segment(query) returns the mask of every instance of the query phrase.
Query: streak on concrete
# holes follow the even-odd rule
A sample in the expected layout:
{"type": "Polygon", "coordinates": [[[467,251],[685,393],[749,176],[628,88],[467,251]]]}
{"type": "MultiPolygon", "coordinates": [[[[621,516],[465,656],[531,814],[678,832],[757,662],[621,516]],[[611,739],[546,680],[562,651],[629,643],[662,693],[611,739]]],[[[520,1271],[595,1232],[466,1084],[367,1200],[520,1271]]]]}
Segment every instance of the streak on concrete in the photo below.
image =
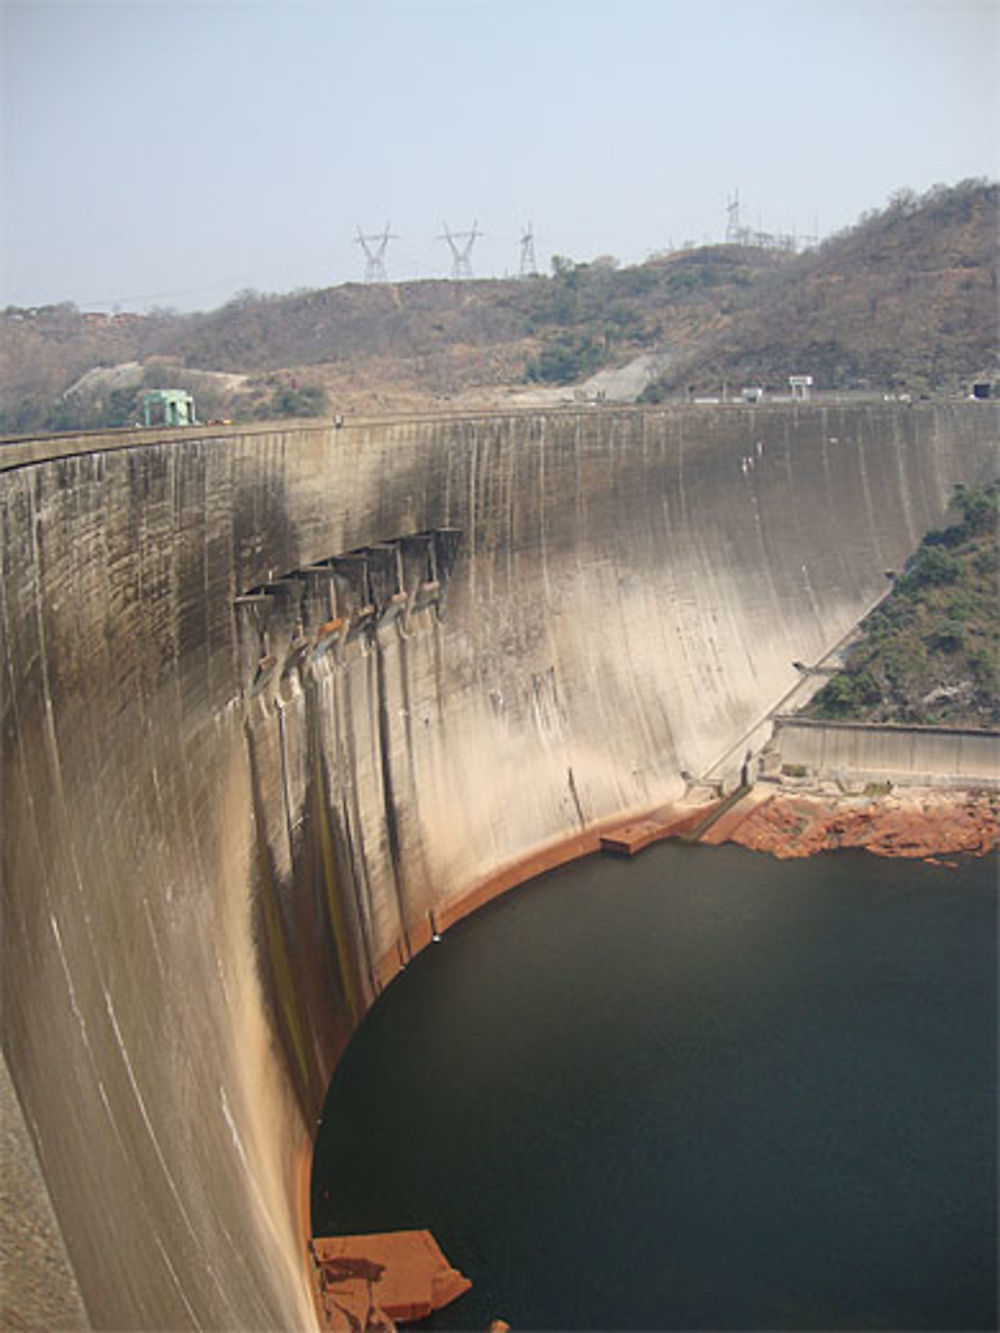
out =
{"type": "Polygon", "coordinates": [[[0,447],[3,548],[3,1046],[91,1320],[101,1328],[307,1328],[314,1318],[304,1268],[303,1166],[333,1064],[366,1005],[406,956],[486,885],[510,882],[514,863],[574,839],[583,847],[600,821],[640,814],[675,797],[794,686],[794,661],[816,661],[852,627],[928,526],[941,522],[952,485],[995,475],[999,418],[993,405],[619,410],[264,426],[129,433],[0,447]],[[350,605],[350,569],[333,558],[434,532],[456,533],[452,576],[438,603],[414,596],[410,555],[397,579],[407,608],[392,616],[350,605]],[[247,624],[272,660],[256,688],[247,655],[247,624]],[[326,567],[335,571],[321,655],[314,631],[326,567]]]}

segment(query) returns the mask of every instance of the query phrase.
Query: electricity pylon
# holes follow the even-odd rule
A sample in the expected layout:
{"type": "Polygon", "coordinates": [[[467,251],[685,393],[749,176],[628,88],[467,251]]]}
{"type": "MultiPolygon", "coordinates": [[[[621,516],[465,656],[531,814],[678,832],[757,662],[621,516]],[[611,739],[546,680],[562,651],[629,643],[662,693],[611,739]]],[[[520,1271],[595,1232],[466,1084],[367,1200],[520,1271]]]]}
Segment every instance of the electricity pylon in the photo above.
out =
{"type": "Polygon", "coordinates": [[[436,239],[447,241],[453,255],[452,280],[458,280],[472,277],[471,260],[471,251],[477,237],[484,235],[479,229],[475,221],[471,230],[464,232],[451,232],[448,225],[444,222],[444,233],[436,239]]]}
{"type": "Polygon", "coordinates": [[[361,245],[366,258],[365,282],[387,282],[387,273],[385,263],[385,253],[390,240],[398,239],[397,235],[391,233],[388,221],[384,231],[378,234],[363,234],[359,226],[355,242],[361,245]]]}
{"type": "Polygon", "coordinates": [[[727,200],[726,210],[727,214],[727,222],[725,239],[727,244],[739,244],[741,235],[739,193],[737,189],[732,198],[727,200]]]}
{"type": "Polygon", "coordinates": [[[536,276],[538,272],[534,244],[534,236],[531,222],[529,222],[527,228],[520,239],[520,268],[519,272],[521,278],[536,276]]]}

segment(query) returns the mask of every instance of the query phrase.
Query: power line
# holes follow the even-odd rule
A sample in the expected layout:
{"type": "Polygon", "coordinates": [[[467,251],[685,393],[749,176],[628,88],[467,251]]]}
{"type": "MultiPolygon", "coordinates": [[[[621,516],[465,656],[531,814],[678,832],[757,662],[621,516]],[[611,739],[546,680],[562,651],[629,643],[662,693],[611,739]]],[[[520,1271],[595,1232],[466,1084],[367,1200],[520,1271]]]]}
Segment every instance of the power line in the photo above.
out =
{"type": "MultiPolygon", "coordinates": [[[[177,297],[202,294],[211,292],[231,290],[235,283],[230,282],[199,287],[161,292],[109,297],[78,297],[73,299],[73,303],[79,307],[122,305],[154,300],[162,300],[177,297]]],[[[58,304],[47,302],[32,302],[34,306],[45,304],[58,304]]]]}

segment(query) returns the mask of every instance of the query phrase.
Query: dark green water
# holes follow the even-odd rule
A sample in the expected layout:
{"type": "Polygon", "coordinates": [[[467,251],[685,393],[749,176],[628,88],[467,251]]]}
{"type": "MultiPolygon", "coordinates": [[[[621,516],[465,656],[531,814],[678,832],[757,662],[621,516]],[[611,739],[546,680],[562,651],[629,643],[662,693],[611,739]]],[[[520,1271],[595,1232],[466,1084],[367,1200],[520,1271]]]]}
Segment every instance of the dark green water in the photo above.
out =
{"type": "Polygon", "coordinates": [[[381,997],[352,1043],[332,1083],[317,1144],[312,1206],[316,1234],[431,1227],[452,1263],[473,1279],[474,1291],[421,1327],[482,1329],[499,1315],[516,1329],[983,1329],[996,1327],[997,1083],[997,862],[978,861],[953,869],[840,853],[789,863],[734,848],[710,849],[661,844],[630,863],[595,857],[555,871],[500,899],[423,952],[381,997]]]}

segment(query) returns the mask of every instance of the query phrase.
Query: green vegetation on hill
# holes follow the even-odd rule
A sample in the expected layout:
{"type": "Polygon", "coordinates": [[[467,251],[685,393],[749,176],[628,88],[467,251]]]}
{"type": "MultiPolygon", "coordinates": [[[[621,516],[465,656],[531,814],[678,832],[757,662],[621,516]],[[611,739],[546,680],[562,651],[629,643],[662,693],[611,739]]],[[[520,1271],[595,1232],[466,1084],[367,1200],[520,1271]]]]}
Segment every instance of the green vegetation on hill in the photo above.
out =
{"type": "Polygon", "coordinates": [[[562,256],[554,256],[552,278],[514,286],[502,300],[524,320],[524,333],[540,340],[539,353],[525,360],[525,376],[529,381],[566,384],[585,378],[601,367],[666,343],[686,345],[703,336],[732,310],[744,290],[757,282],[764,282],[790,258],[780,252],[734,246],[712,246],[665,255],[638,267],[620,268],[611,256],[602,256],[590,263],[576,263],[562,256]]]}
{"type": "Polygon", "coordinates": [[[999,482],[980,489],[955,488],[954,506],[961,518],[954,525],[928,533],[886,599],[862,623],[863,636],[842,672],[831,678],[803,711],[808,716],[842,720],[993,727],[1000,725],[1000,635],[997,600],[1000,563],[998,541],[999,482]]]}

